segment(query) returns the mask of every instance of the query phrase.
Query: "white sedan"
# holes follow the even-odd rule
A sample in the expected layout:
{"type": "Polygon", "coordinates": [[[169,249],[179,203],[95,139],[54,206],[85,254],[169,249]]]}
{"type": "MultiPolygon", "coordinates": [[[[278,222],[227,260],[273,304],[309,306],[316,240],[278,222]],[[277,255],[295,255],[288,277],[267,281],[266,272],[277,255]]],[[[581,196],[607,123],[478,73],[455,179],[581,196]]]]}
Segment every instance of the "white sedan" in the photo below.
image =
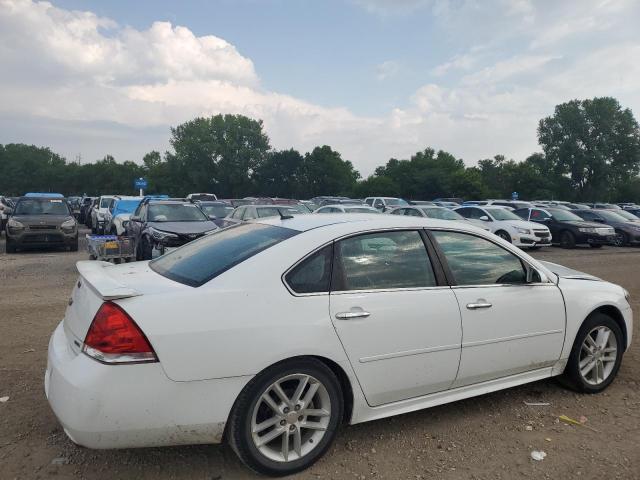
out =
{"type": "Polygon", "coordinates": [[[487,227],[496,235],[505,240],[519,247],[527,247],[533,249],[545,246],[551,246],[551,241],[552,237],[549,228],[543,225],[537,223],[526,221],[516,215],[506,208],[499,206],[464,206],[454,209],[454,211],[480,227],[487,227]]]}
{"type": "Polygon", "coordinates": [[[100,262],[78,262],[79,275],[64,318],[51,337],[44,388],[51,407],[70,439],[89,448],[123,448],[227,441],[247,466],[266,475],[282,475],[302,470],[318,459],[329,447],[342,423],[354,424],[421,409],[555,376],[579,392],[601,392],[613,381],[632,336],[632,312],[626,291],[621,287],[554,264],[536,261],[513,245],[469,224],[408,216],[332,214],[262,219],[224,229],[195,241],[151,262],[117,265],[100,262]]]}

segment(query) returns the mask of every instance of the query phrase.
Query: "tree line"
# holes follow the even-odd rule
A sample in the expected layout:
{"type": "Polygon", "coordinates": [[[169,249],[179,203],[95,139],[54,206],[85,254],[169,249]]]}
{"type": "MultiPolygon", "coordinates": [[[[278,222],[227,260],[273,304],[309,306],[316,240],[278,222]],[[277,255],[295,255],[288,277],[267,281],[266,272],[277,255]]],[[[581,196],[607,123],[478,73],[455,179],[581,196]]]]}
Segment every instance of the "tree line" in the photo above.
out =
{"type": "Polygon", "coordinates": [[[139,164],[131,161],[117,162],[110,154],[98,161],[81,165],[69,161],[47,148],[21,144],[0,145],[0,195],[17,196],[29,191],[58,192],[67,195],[134,194],[133,180],[144,176],[148,181],[147,193],[163,193],[178,197],[194,192],[214,192],[221,198],[235,198],[247,196],[272,196],[294,198],[310,198],[317,195],[342,195],[360,198],[374,195],[397,196],[409,199],[430,199],[438,197],[459,197],[470,199],[510,197],[515,190],[525,199],[560,199],[578,201],[640,201],[640,128],[631,111],[612,97],[583,100],[573,100],[556,106],[553,115],[540,120],[537,133],[541,151],[519,162],[501,155],[477,161],[477,165],[470,166],[449,152],[427,148],[406,159],[391,159],[366,179],[337,151],[325,144],[303,154],[294,149],[276,150],[271,147],[261,121],[241,115],[217,115],[206,118],[196,118],[171,129],[171,152],[148,152],[139,164]]]}

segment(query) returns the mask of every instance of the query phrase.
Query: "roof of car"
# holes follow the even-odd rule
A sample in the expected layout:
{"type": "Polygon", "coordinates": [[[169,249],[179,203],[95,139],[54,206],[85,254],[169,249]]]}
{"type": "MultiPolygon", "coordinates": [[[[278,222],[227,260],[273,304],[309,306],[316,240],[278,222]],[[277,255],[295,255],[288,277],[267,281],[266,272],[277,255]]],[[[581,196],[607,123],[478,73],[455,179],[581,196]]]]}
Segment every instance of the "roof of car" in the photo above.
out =
{"type": "MultiPolygon", "coordinates": [[[[309,230],[337,224],[352,223],[356,223],[361,226],[366,223],[367,227],[376,228],[388,228],[419,227],[423,228],[434,227],[445,227],[450,228],[452,224],[452,220],[442,220],[423,217],[392,215],[386,215],[362,213],[356,213],[347,215],[338,213],[334,214],[330,213],[319,215],[293,215],[293,218],[287,219],[281,219],[277,217],[272,217],[254,220],[254,223],[258,223],[283,227],[303,232],[309,230]]],[[[479,229],[469,222],[459,222],[462,228],[472,231],[476,231],[479,229]]]]}

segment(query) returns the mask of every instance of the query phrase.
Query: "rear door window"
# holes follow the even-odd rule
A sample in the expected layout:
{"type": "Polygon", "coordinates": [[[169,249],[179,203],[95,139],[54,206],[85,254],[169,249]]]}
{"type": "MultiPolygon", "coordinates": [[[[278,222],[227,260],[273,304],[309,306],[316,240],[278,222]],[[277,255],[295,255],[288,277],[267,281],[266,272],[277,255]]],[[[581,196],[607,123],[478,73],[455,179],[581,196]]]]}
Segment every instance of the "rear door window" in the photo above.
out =
{"type": "Polygon", "coordinates": [[[298,231],[286,228],[252,223],[242,223],[216,232],[189,243],[154,260],[149,263],[150,268],[157,273],[177,282],[196,287],[200,286],[240,263],[278,243],[296,235],[298,231]]]}
{"type": "Polygon", "coordinates": [[[333,291],[389,289],[431,287],[436,285],[436,280],[424,242],[417,231],[395,231],[391,232],[380,232],[355,236],[337,242],[334,251],[334,272],[332,286],[333,291]]]}
{"type": "Polygon", "coordinates": [[[285,278],[286,282],[293,291],[300,294],[311,293],[325,293],[329,292],[330,281],[331,277],[331,268],[333,249],[333,245],[329,245],[305,259],[290,271],[285,278]]]}

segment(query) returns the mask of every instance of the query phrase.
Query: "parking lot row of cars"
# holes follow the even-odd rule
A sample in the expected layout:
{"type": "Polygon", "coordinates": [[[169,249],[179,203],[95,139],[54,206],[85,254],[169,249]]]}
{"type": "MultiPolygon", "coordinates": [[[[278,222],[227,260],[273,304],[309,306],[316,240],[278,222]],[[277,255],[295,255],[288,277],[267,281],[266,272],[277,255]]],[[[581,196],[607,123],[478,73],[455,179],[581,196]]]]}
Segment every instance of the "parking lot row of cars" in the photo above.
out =
{"type": "Polygon", "coordinates": [[[381,213],[469,222],[521,248],[535,249],[556,244],[566,248],[584,244],[598,249],[604,245],[624,246],[640,243],[640,206],[629,203],[619,205],[602,203],[582,204],[554,201],[531,202],[502,200],[463,201],[455,198],[437,199],[433,201],[408,201],[393,197],[368,197],[362,200],[345,197],[322,196],[307,200],[261,197],[248,197],[241,199],[219,199],[211,193],[193,193],[184,198],[170,198],[166,195],[137,196],[105,195],[98,197],[70,197],[49,193],[31,193],[15,199],[0,197],[3,229],[7,236],[6,251],[12,253],[23,247],[49,245],[63,246],[73,250],[78,250],[78,224],[84,224],[96,235],[125,236],[133,240],[136,260],[150,259],[207,234],[234,224],[267,217],[335,213],[381,213]]]}

